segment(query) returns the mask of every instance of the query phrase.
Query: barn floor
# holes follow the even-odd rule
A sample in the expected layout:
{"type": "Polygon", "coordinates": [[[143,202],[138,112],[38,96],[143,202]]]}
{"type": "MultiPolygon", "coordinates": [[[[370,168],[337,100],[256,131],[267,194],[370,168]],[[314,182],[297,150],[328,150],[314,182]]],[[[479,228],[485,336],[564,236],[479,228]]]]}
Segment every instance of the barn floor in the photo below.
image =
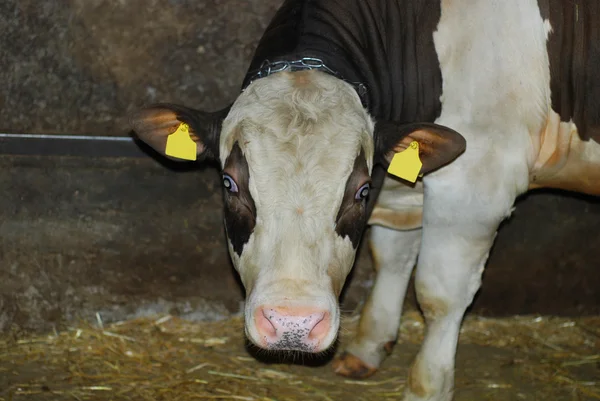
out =
{"type": "MultiPolygon", "coordinates": [[[[238,317],[212,323],[193,323],[169,316],[153,319],[141,319],[94,327],[85,324],[62,332],[39,337],[21,337],[16,333],[0,339],[0,400],[200,400],[205,399],[256,400],[398,400],[404,387],[408,364],[416,352],[423,333],[422,320],[417,312],[406,312],[400,332],[400,342],[379,373],[366,381],[353,381],[334,375],[328,362],[304,358],[305,366],[292,362],[258,361],[250,355],[244,341],[242,319],[238,317]]],[[[468,317],[463,327],[457,363],[455,401],[479,400],[600,400],[600,317],[575,319],[527,317],[492,319],[468,317]]],[[[357,319],[348,319],[343,323],[342,343],[352,332],[357,319]]]]}

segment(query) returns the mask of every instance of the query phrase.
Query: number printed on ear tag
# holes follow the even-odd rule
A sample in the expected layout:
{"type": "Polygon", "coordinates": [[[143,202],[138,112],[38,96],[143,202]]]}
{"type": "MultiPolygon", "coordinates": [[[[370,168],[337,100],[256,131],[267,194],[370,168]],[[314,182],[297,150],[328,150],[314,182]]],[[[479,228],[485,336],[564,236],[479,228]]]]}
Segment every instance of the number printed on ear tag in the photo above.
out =
{"type": "Polygon", "coordinates": [[[168,136],[166,146],[165,153],[166,155],[182,159],[194,161],[197,160],[197,144],[191,138],[189,132],[189,126],[185,123],[181,123],[175,132],[168,136]]]}
{"type": "Polygon", "coordinates": [[[417,181],[416,180],[422,167],[422,163],[419,157],[419,145],[417,141],[413,141],[404,151],[395,154],[388,168],[388,173],[413,183],[417,181]]]}

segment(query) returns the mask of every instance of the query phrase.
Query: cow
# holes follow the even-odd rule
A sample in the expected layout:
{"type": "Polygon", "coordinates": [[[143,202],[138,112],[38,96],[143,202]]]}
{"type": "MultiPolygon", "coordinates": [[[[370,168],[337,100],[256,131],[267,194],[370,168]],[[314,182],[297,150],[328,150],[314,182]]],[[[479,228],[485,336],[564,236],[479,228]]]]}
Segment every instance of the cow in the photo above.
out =
{"type": "Polygon", "coordinates": [[[285,0],[261,38],[237,99],[222,111],[206,112],[171,104],[152,105],[131,114],[130,122],[139,137],[164,155],[168,138],[185,122],[200,158],[217,160],[222,170],[225,225],[229,254],[246,290],[245,328],[248,339],[261,348],[319,353],[329,348],[337,336],[340,314],[337,299],[350,270],[365,226],[372,225],[369,241],[378,273],[371,293],[362,311],[356,336],[332,364],[338,373],[359,379],[374,374],[396,341],[405,292],[414,266],[417,298],[428,328],[423,343],[410,368],[404,400],[448,400],[452,399],[456,347],[462,319],[479,288],[483,269],[500,223],[512,213],[515,198],[533,188],[551,187],[600,196],[600,73],[600,2],[588,0],[285,0]],[[392,159],[416,142],[422,165],[416,184],[385,173],[392,159]]]}

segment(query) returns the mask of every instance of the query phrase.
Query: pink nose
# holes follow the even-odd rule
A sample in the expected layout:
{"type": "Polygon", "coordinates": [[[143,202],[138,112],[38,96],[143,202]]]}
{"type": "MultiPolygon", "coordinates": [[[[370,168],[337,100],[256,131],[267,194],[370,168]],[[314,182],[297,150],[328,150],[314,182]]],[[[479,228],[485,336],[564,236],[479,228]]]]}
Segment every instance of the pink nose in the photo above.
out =
{"type": "Polygon", "coordinates": [[[322,340],[326,337],[330,330],[331,325],[329,312],[319,310],[303,308],[281,307],[270,307],[266,306],[261,308],[257,308],[255,312],[255,324],[263,346],[268,349],[285,350],[295,350],[311,352],[315,352],[320,351],[322,340]]]}

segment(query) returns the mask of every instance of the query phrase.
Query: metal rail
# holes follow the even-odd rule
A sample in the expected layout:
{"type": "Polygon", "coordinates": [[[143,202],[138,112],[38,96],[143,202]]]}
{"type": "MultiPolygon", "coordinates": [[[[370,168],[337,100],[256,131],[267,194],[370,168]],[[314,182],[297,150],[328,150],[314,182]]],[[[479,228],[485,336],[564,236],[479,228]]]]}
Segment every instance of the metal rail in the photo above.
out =
{"type": "Polygon", "coordinates": [[[88,157],[147,157],[149,147],[133,137],[113,136],[56,135],[0,133],[0,155],[65,156],[88,157]]]}

